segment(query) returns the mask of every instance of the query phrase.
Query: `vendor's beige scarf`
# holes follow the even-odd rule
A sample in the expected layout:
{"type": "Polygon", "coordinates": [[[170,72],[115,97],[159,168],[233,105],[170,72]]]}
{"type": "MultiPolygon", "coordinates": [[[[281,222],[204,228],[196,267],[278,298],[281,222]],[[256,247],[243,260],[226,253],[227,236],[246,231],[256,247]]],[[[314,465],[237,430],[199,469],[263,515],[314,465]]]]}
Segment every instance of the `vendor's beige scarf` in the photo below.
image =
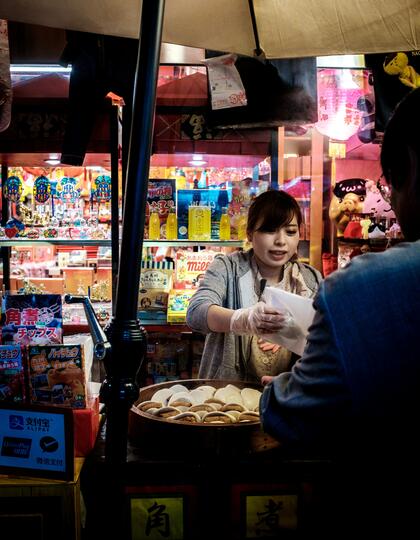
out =
{"type": "MultiPolygon", "coordinates": [[[[258,380],[264,375],[277,375],[283,372],[291,370],[292,364],[292,353],[283,347],[276,352],[261,350],[256,336],[251,336],[249,345],[250,354],[248,362],[248,378],[258,380]]],[[[281,289],[298,295],[303,297],[310,298],[316,294],[316,287],[310,288],[305,280],[301,270],[303,267],[295,260],[291,260],[283,266],[280,281],[276,286],[281,289]]],[[[259,299],[259,292],[261,276],[254,257],[253,256],[251,263],[252,270],[254,275],[254,289],[259,299]]]]}
{"type": "MultiPolygon", "coordinates": [[[[280,281],[274,286],[281,289],[303,297],[309,298],[314,297],[317,291],[317,287],[311,288],[305,280],[302,270],[304,267],[296,260],[291,259],[281,269],[280,281]]],[[[254,257],[251,258],[251,266],[254,277],[254,288],[258,298],[259,296],[259,285],[262,278],[254,257]]]]}

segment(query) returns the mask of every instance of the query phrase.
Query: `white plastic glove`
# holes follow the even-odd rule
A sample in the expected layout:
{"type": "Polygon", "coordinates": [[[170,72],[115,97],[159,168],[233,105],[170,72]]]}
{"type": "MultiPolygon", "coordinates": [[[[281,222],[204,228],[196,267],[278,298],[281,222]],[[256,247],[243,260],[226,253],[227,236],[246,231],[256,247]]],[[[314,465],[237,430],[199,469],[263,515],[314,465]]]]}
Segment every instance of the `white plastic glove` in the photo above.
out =
{"type": "Polygon", "coordinates": [[[303,354],[304,347],[306,343],[306,335],[300,326],[296,322],[289,312],[285,310],[282,313],[284,318],[282,327],[275,332],[267,333],[262,333],[262,338],[266,341],[284,346],[288,350],[297,354],[300,356],[303,354]]]}
{"type": "Polygon", "coordinates": [[[230,321],[230,331],[238,335],[250,335],[271,334],[283,328],[284,322],[284,315],[277,310],[269,306],[263,302],[259,302],[250,308],[242,308],[234,311],[230,321]]]}
{"type": "Polygon", "coordinates": [[[281,312],[284,318],[282,326],[276,333],[283,337],[290,339],[295,339],[299,338],[303,336],[302,330],[290,313],[285,310],[281,312]]]}

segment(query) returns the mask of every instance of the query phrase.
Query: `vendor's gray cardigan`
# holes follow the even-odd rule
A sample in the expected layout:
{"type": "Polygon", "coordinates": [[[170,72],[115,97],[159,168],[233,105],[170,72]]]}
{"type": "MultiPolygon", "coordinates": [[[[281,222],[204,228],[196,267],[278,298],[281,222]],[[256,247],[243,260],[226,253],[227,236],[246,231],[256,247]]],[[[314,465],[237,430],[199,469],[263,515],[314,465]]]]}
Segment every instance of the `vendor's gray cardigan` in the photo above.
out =
{"type": "MultiPolygon", "coordinates": [[[[247,372],[247,365],[250,353],[249,336],[237,336],[232,333],[216,333],[211,331],[207,324],[207,313],[210,305],[216,305],[231,309],[237,309],[254,305],[259,300],[255,288],[255,278],[251,268],[252,250],[245,252],[235,252],[229,255],[218,255],[209,267],[197,291],[191,299],[187,314],[187,324],[194,331],[207,334],[199,374],[200,378],[243,380],[249,379],[247,372]]],[[[310,266],[302,263],[297,263],[303,278],[307,286],[315,295],[322,277],[320,273],[310,266]]]]}

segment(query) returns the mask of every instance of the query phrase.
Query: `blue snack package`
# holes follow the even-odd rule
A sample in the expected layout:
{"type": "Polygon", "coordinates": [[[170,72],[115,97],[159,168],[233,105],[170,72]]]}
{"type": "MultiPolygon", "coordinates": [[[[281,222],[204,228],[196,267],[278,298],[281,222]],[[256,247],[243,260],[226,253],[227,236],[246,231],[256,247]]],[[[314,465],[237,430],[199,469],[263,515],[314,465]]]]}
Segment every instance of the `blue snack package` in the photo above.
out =
{"type": "Polygon", "coordinates": [[[22,360],[21,346],[16,345],[0,345],[0,401],[15,403],[20,403],[24,402],[25,398],[24,371],[24,366],[22,360]]]}

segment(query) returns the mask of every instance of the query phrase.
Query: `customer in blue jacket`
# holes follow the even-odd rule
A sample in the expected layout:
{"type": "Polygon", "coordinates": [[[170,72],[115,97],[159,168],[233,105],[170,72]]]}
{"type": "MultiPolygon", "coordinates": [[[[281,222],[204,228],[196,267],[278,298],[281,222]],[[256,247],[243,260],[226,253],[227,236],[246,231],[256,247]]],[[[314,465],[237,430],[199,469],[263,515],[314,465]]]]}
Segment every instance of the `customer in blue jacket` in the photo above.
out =
{"type": "Polygon", "coordinates": [[[369,532],[376,538],[393,533],[400,539],[420,537],[419,507],[420,451],[419,436],[420,414],[420,89],[413,91],[400,103],[386,128],[381,151],[381,162],[384,177],[391,191],[390,198],[406,241],[382,253],[370,253],[354,258],[346,269],[335,272],[322,283],[314,303],[317,310],[304,353],[290,372],[266,379],[267,384],[261,400],[262,423],[265,430],[282,441],[285,447],[297,449],[312,448],[338,458],[340,464],[325,513],[318,513],[321,529],[338,538],[369,532]]]}

